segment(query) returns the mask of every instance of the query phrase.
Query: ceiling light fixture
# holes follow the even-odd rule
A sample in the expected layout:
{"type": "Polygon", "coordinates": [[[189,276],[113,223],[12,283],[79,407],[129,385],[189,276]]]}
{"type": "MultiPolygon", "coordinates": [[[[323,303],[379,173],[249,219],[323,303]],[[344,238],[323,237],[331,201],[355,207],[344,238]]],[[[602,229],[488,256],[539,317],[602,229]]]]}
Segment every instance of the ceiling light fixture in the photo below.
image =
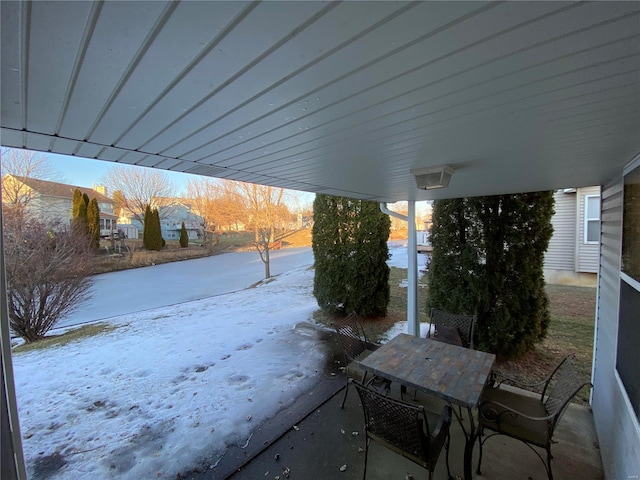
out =
{"type": "Polygon", "coordinates": [[[443,165],[439,166],[426,168],[412,169],[411,172],[415,177],[417,186],[420,189],[429,190],[433,189],[444,188],[448,186],[451,178],[455,170],[450,165],[443,165]]]}

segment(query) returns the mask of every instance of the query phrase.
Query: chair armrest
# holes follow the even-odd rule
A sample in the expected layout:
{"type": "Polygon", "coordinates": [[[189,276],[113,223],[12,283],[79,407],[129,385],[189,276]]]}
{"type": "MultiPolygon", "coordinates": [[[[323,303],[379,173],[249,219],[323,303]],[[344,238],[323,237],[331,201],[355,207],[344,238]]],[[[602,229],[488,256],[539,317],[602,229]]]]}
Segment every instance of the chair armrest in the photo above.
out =
{"type": "Polygon", "coordinates": [[[494,371],[492,371],[487,380],[487,385],[493,388],[499,388],[503,384],[513,386],[527,390],[537,387],[545,386],[549,381],[549,377],[539,382],[530,384],[522,382],[494,371]]]}
{"type": "Polygon", "coordinates": [[[481,403],[478,407],[479,421],[486,420],[487,422],[498,423],[503,416],[507,415],[513,418],[521,417],[533,421],[545,422],[554,418],[554,415],[538,416],[531,416],[499,402],[491,401],[486,401],[481,403]]]}
{"type": "Polygon", "coordinates": [[[440,443],[441,441],[443,444],[449,434],[449,430],[452,420],[452,411],[449,405],[444,406],[436,426],[434,430],[431,432],[431,436],[435,442],[440,443]]]}

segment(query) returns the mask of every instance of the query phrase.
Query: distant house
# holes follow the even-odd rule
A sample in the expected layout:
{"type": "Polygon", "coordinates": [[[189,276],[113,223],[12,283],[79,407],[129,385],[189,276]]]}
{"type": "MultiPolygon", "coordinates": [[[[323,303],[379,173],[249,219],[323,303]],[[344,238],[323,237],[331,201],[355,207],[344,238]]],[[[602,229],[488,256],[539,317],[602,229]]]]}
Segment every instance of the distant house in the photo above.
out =
{"type": "MultiPolygon", "coordinates": [[[[162,237],[166,240],[179,240],[181,231],[182,222],[184,221],[189,240],[201,238],[203,219],[193,211],[192,206],[187,200],[181,199],[172,199],[172,204],[158,207],[161,226],[161,231],[162,237]]],[[[140,231],[143,231],[144,226],[134,215],[128,216],[123,213],[118,220],[119,225],[128,223],[135,227],[140,231]]],[[[164,203],[168,203],[167,199],[163,199],[164,203]]]]}
{"type": "Polygon", "coordinates": [[[114,201],[107,197],[105,187],[96,185],[95,189],[25,177],[20,177],[6,174],[3,178],[3,202],[9,201],[6,197],[11,192],[25,198],[26,211],[41,218],[59,222],[65,225],[70,225],[72,218],[72,205],[74,190],[78,189],[89,197],[97,200],[100,213],[100,227],[102,236],[108,236],[117,229],[116,224],[117,217],[114,213],[114,201]]]}
{"type": "Polygon", "coordinates": [[[178,200],[173,204],[168,206],[160,207],[159,210],[161,221],[161,229],[163,238],[167,240],[179,240],[181,232],[182,223],[184,222],[189,240],[201,238],[203,221],[202,217],[193,212],[191,204],[183,200],[178,200]]]}
{"type": "Polygon", "coordinates": [[[600,208],[601,196],[600,187],[564,188],[554,193],[555,203],[555,213],[552,219],[554,232],[545,256],[544,268],[545,278],[548,283],[562,283],[589,286],[596,286],[600,248],[600,208]]]}

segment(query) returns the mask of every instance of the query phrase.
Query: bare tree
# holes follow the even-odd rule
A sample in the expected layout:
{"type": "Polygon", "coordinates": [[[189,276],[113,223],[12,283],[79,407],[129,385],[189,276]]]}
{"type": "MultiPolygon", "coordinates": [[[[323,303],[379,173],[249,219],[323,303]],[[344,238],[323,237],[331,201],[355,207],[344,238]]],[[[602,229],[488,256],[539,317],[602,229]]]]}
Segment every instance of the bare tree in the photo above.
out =
{"type": "Polygon", "coordinates": [[[187,197],[194,207],[195,212],[203,218],[203,232],[206,236],[224,227],[237,226],[240,222],[245,223],[247,218],[245,200],[238,187],[238,182],[227,180],[218,180],[205,177],[187,181],[187,197]]]}
{"type": "Polygon", "coordinates": [[[250,208],[247,196],[241,187],[245,184],[236,181],[223,179],[220,183],[220,193],[215,203],[216,217],[216,223],[221,226],[225,226],[229,228],[233,226],[235,230],[239,230],[240,224],[247,225],[249,222],[249,212],[250,208]]]}
{"type": "Polygon", "coordinates": [[[91,286],[92,260],[88,239],[83,236],[74,234],[69,230],[31,218],[19,220],[4,218],[4,245],[6,262],[7,294],[10,328],[28,343],[41,339],[63,317],[68,314],[90,297],[89,290],[91,286]]]}
{"type": "Polygon", "coordinates": [[[18,179],[24,178],[45,179],[54,180],[60,177],[59,173],[52,167],[46,156],[41,153],[27,150],[4,148],[0,150],[0,169],[2,177],[2,199],[6,214],[10,213],[21,218],[26,214],[28,205],[32,201],[34,193],[30,188],[18,179]]]}
{"type": "Polygon", "coordinates": [[[134,217],[142,224],[144,223],[144,212],[148,205],[163,211],[162,207],[170,206],[175,200],[175,188],[166,173],[162,171],[143,167],[134,167],[114,166],[103,176],[102,181],[112,192],[119,191],[121,195],[118,199],[125,211],[134,217]]]}
{"type": "Polygon", "coordinates": [[[193,204],[193,209],[202,219],[201,227],[202,229],[203,243],[208,243],[216,226],[216,218],[215,203],[219,193],[219,186],[214,179],[207,177],[199,177],[197,178],[188,180],[186,186],[187,191],[186,198],[193,204]]]}
{"type": "Polygon", "coordinates": [[[255,232],[255,240],[254,244],[265,266],[265,278],[270,278],[270,251],[271,245],[274,240],[276,227],[279,226],[283,219],[288,217],[288,210],[285,204],[285,189],[268,186],[239,182],[237,188],[244,198],[247,204],[250,223],[255,232]]]}

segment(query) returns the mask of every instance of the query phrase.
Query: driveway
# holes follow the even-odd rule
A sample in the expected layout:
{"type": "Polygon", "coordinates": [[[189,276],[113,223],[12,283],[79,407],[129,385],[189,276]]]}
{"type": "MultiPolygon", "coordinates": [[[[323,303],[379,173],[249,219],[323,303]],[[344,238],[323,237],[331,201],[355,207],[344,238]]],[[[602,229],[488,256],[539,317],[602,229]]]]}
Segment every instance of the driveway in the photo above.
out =
{"type": "MultiPolygon", "coordinates": [[[[228,293],[246,288],[264,278],[264,265],[256,251],[248,251],[218,255],[190,260],[103,274],[94,276],[94,284],[91,290],[92,297],[77,309],[58,323],[56,327],[66,327],[158,307],[182,303],[228,293]]],[[[313,264],[313,255],[311,247],[278,250],[270,252],[270,267],[272,275],[277,275],[298,267],[313,264]]]]}

